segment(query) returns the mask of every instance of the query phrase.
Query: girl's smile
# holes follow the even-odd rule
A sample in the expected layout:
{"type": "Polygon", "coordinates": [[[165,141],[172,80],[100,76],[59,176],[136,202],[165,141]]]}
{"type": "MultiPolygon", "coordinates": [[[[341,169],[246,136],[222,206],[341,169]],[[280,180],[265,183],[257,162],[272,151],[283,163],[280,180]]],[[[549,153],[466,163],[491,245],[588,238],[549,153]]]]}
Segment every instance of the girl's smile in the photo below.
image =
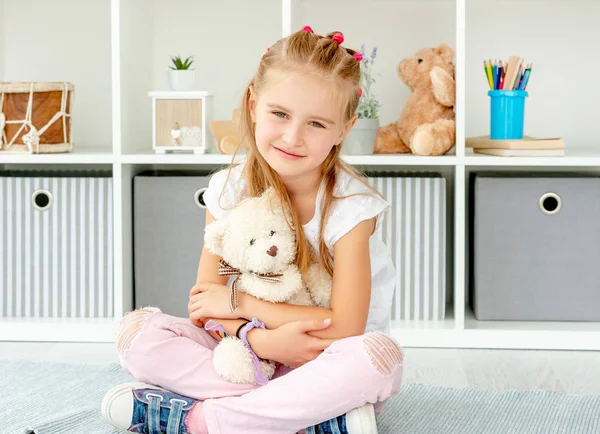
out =
{"type": "Polygon", "coordinates": [[[301,155],[282,149],[279,148],[273,145],[271,145],[273,148],[280,152],[281,156],[286,159],[295,160],[297,160],[301,158],[305,158],[305,156],[301,155]]]}

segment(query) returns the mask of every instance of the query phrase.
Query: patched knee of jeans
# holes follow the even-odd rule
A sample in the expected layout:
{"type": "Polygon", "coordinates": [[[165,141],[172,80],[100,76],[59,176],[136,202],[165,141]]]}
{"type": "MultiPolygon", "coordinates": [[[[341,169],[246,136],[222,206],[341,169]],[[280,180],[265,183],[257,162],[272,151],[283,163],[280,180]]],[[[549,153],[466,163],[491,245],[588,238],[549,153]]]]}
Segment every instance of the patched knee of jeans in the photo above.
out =
{"type": "Polygon", "coordinates": [[[403,361],[403,351],[399,345],[389,336],[380,332],[375,332],[364,335],[363,344],[364,348],[368,355],[373,365],[377,370],[380,373],[384,375],[390,375],[398,365],[401,365],[403,361]]]}
{"type": "Polygon", "coordinates": [[[151,307],[138,309],[128,313],[122,319],[119,324],[116,338],[118,351],[122,352],[130,349],[135,339],[140,333],[145,322],[150,315],[159,310],[159,309],[151,307]]]}

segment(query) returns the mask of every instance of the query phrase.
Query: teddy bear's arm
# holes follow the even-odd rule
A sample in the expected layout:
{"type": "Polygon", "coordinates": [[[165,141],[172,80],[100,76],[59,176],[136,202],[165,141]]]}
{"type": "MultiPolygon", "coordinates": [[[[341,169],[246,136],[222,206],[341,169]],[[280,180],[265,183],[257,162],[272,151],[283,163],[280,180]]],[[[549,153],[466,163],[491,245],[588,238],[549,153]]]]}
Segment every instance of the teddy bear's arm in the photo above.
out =
{"type": "Polygon", "coordinates": [[[434,95],[441,105],[449,107],[455,106],[455,81],[451,75],[439,66],[435,66],[430,72],[430,76],[432,83],[432,87],[434,95]]]}

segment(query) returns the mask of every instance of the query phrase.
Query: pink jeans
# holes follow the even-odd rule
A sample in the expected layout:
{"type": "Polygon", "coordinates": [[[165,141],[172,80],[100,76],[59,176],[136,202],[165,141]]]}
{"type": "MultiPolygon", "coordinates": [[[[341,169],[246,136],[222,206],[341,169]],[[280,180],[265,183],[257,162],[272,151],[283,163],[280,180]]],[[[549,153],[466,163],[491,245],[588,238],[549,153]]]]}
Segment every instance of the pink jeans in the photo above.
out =
{"type": "Polygon", "coordinates": [[[118,337],[119,355],[122,367],[136,379],[202,401],[205,420],[209,433],[290,434],[346,413],[367,403],[373,403],[380,411],[383,401],[396,394],[400,387],[402,374],[402,350],[392,338],[380,331],[336,341],[314,360],[296,369],[279,366],[273,379],[263,386],[230,383],[218,376],[213,368],[212,353],[217,343],[207,331],[192,324],[189,319],[169,316],[154,307],[128,313],[121,322],[118,337]]]}

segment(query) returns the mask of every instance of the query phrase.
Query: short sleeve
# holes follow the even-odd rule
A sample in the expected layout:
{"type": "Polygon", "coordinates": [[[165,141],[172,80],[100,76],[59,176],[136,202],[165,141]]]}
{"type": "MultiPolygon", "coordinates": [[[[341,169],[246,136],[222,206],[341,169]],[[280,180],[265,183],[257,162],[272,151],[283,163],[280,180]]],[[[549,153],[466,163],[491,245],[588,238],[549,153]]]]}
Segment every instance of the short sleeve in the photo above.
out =
{"type": "Polygon", "coordinates": [[[332,250],[337,241],[349,232],[361,222],[372,218],[376,218],[376,230],[379,228],[389,208],[389,203],[382,197],[378,193],[362,188],[360,192],[347,192],[354,195],[334,200],[331,213],[326,225],[324,236],[327,246],[332,250]]]}
{"type": "Polygon", "coordinates": [[[231,169],[227,168],[213,174],[210,179],[208,186],[203,195],[203,199],[206,206],[215,219],[220,219],[227,215],[229,211],[243,199],[246,190],[243,178],[243,166],[239,165],[231,169]]]}

